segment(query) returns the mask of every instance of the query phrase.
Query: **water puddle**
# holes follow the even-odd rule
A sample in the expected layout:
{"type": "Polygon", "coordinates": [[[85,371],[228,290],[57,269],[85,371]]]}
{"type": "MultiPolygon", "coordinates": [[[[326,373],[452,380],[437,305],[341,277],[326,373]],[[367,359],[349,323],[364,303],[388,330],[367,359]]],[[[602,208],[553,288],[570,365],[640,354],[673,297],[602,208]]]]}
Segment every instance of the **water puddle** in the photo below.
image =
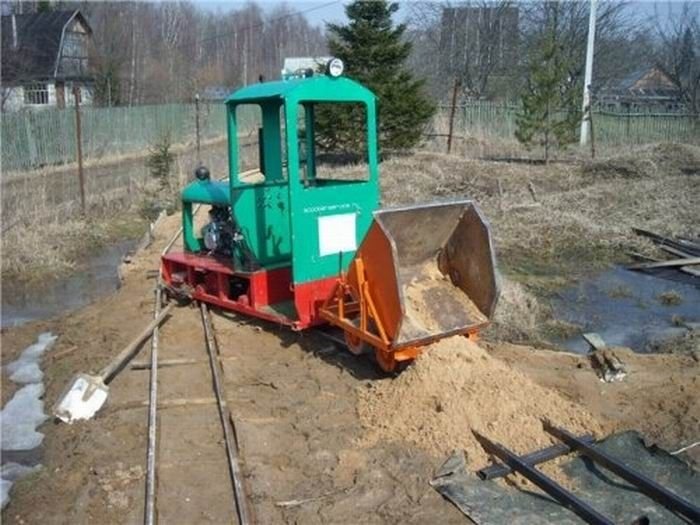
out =
{"type": "Polygon", "coordinates": [[[37,431],[38,427],[49,418],[44,412],[44,394],[43,373],[39,366],[43,354],[53,346],[57,338],[48,332],[40,335],[37,342],[26,348],[18,359],[5,366],[2,372],[13,382],[22,386],[5,405],[0,412],[0,423],[2,430],[0,441],[1,454],[0,463],[0,505],[3,509],[9,501],[10,489],[17,480],[40,469],[41,447],[45,434],[37,431]]]}
{"type": "Polygon", "coordinates": [[[103,249],[96,255],[86,260],[84,265],[74,273],[64,278],[53,280],[41,286],[23,287],[3,282],[2,309],[0,324],[3,328],[20,325],[30,321],[46,319],[77,309],[115,291],[119,285],[117,270],[123,257],[135,247],[139,240],[126,240],[103,249]]]}
{"type": "MultiPolygon", "coordinates": [[[[552,304],[558,318],[582,326],[584,332],[597,332],[608,345],[628,346],[636,352],[647,352],[651,344],[685,333],[686,329],[678,325],[682,322],[700,322],[700,288],[689,282],[675,281],[617,267],[560,292],[552,304]]],[[[587,353],[590,347],[579,335],[554,342],[573,352],[587,353]]]]}

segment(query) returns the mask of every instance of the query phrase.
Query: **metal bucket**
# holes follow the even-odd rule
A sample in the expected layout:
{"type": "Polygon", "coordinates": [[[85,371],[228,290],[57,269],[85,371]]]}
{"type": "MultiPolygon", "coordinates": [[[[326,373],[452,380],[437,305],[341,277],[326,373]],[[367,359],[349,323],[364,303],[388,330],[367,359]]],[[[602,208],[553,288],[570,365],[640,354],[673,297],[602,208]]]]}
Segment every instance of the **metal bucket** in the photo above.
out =
{"type": "MultiPolygon", "coordinates": [[[[495,259],[489,227],[476,204],[469,200],[456,201],[383,210],[376,212],[370,229],[356,255],[363,260],[365,275],[382,325],[392,342],[391,349],[423,345],[440,338],[461,333],[475,332],[486,325],[492,317],[499,293],[495,265],[495,259]]],[[[352,280],[352,270],[347,276],[352,280]]]]}

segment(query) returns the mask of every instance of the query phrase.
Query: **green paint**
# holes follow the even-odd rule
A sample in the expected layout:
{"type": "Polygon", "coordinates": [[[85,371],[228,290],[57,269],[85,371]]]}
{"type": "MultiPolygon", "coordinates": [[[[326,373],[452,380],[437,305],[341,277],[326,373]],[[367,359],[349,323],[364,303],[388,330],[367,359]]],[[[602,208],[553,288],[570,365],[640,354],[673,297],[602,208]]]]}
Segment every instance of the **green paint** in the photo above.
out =
{"type": "Polygon", "coordinates": [[[369,227],[379,200],[375,95],[356,82],[340,77],[316,76],[311,78],[263,83],[241,88],[227,99],[229,148],[229,185],[224,193],[224,183],[196,181],[183,190],[183,222],[186,250],[199,251],[202,245],[193,231],[191,202],[232,206],[232,214],[250,250],[264,268],[292,265],[293,283],[301,283],[333,276],[346,269],[355,252],[351,245],[359,246],[369,227]],[[314,107],[316,103],[359,103],[365,107],[369,178],[364,181],[317,180],[313,131],[314,127],[314,107]],[[256,104],[262,109],[264,182],[250,183],[239,180],[239,156],[237,108],[256,104]],[[323,244],[320,238],[321,223],[328,224],[329,218],[333,225],[328,231],[327,243],[323,244]],[[349,239],[342,234],[350,231],[349,224],[354,222],[355,238],[349,239]],[[338,220],[347,228],[337,229],[338,220]],[[346,242],[335,245],[343,237],[346,242]],[[300,137],[300,124],[304,130],[300,137]]]}

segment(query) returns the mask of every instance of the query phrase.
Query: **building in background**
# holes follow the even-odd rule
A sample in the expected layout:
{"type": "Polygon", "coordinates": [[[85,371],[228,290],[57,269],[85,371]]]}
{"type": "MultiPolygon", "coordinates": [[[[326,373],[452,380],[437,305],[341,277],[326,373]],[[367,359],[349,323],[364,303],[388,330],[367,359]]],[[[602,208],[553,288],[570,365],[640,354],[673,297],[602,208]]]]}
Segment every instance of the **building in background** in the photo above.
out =
{"type": "Polygon", "coordinates": [[[64,108],[73,101],[73,88],[78,88],[82,105],[91,105],[94,91],[94,78],[90,73],[89,53],[92,31],[85,17],[79,11],[49,10],[30,14],[9,14],[1,16],[2,48],[1,111],[16,111],[24,109],[38,109],[52,107],[64,108]]]}
{"type": "Polygon", "coordinates": [[[447,7],[443,9],[440,30],[440,68],[445,75],[459,80],[466,96],[477,98],[485,97],[489,79],[504,74],[513,68],[518,60],[519,22],[519,8],[504,2],[491,7],[479,6],[447,7]]]}
{"type": "Polygon", "coordinates": [[[681,94],[677,87],[665,73],[658,68],[653,66],[640,69],[623,78],[610,81],[598,89],[594,89],[594,102],[599,109],[618,112],[654,112],[669,113],[682,112],[686,109],[681,99],[681,94]]]}

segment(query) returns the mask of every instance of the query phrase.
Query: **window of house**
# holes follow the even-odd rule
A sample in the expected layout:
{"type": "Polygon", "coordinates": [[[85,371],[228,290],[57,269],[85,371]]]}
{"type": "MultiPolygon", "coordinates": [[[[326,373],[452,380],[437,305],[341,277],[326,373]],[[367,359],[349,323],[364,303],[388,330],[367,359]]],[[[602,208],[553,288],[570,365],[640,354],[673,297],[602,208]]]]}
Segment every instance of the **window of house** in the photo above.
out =
{"type": "Polygon", "coordinates": [[[27,85],[24,88],[24,100],[25,104],[34,105],[45,105],[49,103],[49,99],[48,84],[46,83],[35,82],[27,85]]]}
{"type": "Polygon", "coordinates": [[[63,55],[67,57],[76,58],[82,58],[87,56],[87,39],[85,34],[77,32],[66,32],[64,36],[63,55]]]}

